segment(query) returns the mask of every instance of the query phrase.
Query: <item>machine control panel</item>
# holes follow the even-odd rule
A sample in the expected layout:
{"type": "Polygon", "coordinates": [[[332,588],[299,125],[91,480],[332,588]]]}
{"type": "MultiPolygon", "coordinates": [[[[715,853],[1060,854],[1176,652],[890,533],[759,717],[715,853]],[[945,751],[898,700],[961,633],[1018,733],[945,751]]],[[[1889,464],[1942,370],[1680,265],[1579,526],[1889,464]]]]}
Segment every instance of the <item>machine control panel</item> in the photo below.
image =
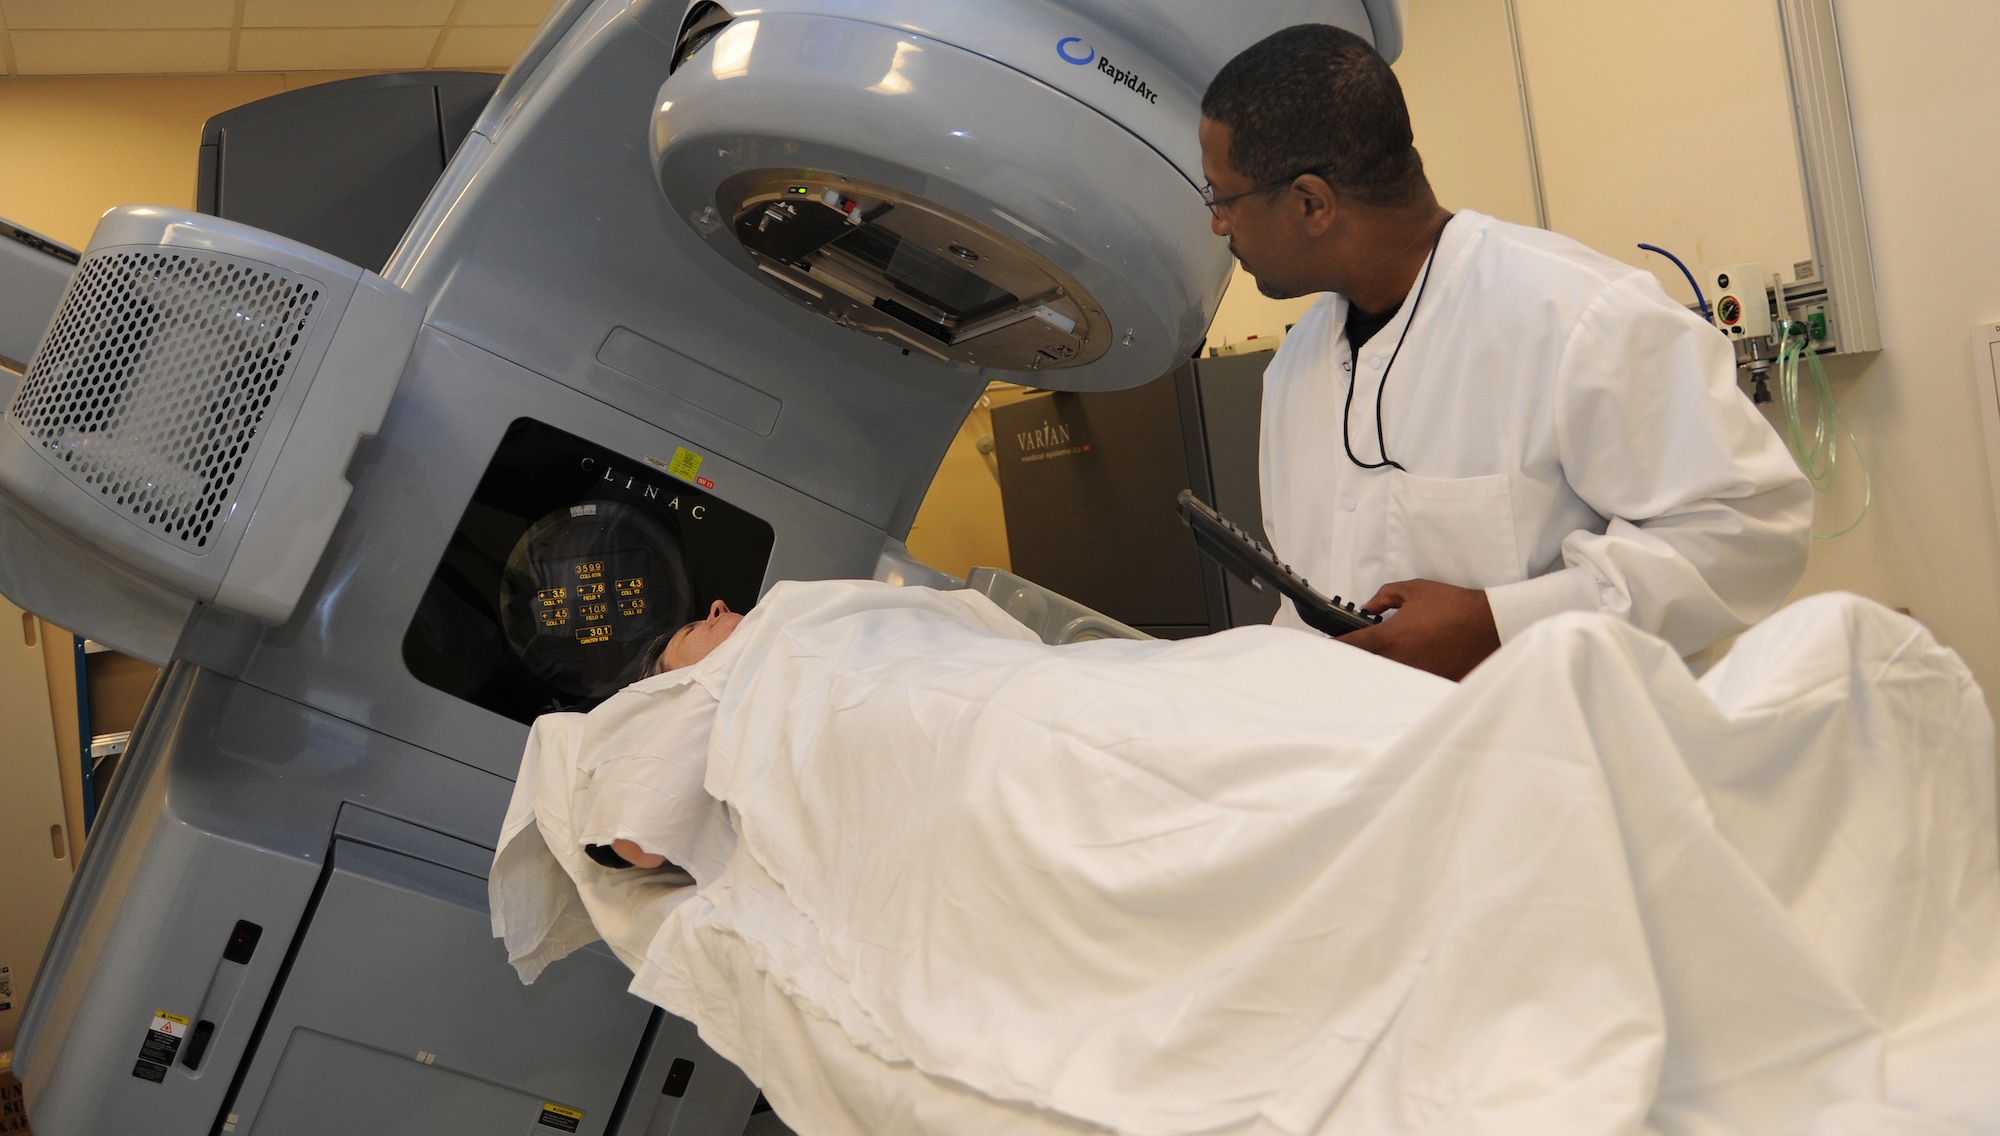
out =
{"type": "Polygon", "coordinates": [[[455,531],[404,638],[403,657],[417,679],[520,722],[557,710],[586,710],[643,675],[670,634],[718,598],[739,612],[755,605],[775,538],[770,524],[702,490],[639,461],[529,418],[512,423],[455,531]]]}

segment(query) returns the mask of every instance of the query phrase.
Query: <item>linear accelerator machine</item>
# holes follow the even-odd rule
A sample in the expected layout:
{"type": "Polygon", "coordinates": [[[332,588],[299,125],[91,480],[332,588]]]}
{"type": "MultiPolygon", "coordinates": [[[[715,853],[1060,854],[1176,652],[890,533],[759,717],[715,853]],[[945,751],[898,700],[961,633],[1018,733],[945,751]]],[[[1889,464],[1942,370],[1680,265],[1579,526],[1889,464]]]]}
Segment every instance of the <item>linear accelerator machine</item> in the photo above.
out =
{"type": "Polygon", "coordinates": [[[1197,98],[1225,59],[1276,28],[1307,20],[1343,23],[1397,54],[1401,0],[980,2],[782,0],[739,13],[684,0],[601,0],[560,4],[509,76],[380,276],[262,231],[178,210],[134,206],[107,213],[69,283],[0,428],[0,592],[51,621],[167,667],[142,717],[30,998],[15,1062],[40,1134],[608,1132],[731,1136],[744,1128],[758,1090],[682,1023],[624,992],[630,976],[600,944],[522,987],[489,932],[485,876],[527,728],[539,712],[590,707],[637,675],[645,645],[718,597],[743,610],[780,578],[866,577],[957,585],[909,560],[901,544],[948,441],[990,378],[1074,391],[1129,387],[1168,372],[1200,343],[1231,267],[1198,197],[1197,98]]]}

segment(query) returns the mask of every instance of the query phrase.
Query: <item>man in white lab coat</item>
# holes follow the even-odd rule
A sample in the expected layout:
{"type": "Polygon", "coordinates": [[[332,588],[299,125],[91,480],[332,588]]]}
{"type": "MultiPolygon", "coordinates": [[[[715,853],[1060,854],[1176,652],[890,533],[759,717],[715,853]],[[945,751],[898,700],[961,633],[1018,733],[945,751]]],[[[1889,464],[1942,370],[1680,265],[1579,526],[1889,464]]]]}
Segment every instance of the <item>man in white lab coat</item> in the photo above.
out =
{"type": "MultiPolygon", "coordinates": [[[[1300,25],[1253,45],[1221,70],[1204,97],[1200,139],[1214,227],[1268,297],[1325,293],[1292,330],[1266,372],[1260,444],[1264,523],[1275,552],[1318,588],[1396,614],[1344,641],[1455,679],[1538,619],[1569,609],[1615,613],[1692,655],[1771,613],[1804,571],[1813,494],[1774,432],[1736,387],[1733,351],[1719,333],[1667,297],[1652,276],[1553,233],[1441,208],[1425,177],[1395,74],[1362,38],[1328,25],[1300,25]]],[[[1287,604],[1277,622],[1303,626],[1287,604]]]]}

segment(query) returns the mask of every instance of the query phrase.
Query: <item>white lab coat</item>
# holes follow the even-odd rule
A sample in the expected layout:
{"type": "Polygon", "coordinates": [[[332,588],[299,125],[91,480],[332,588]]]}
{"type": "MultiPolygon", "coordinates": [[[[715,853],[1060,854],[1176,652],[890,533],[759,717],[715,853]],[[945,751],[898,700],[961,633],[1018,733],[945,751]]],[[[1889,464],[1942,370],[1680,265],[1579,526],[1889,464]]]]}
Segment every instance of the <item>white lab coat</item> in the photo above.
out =
{"type": "MultiPolygon", "coordinates": [[[[1449,223],[1427,272],[1435,270],[1383,390],[1382,374],[1410,318],[1410,302],[1361,350],[1348,433],[1356,458],[1375,462],[1378,394],[1387,453],[1408,471],[1358,469],[1341,447],[1342,405],[1354,367],[1344,333],[1347,302],[1325,294],[1293,329],[1265,374],[1260,463],[1265,527],[1275,552],[1321,591],[1361,603],[1387,582],[1418,577],[1486,590],[1503,643],[1540,618],[1568,610],[1611,612],[1693,654],[1774,611],[1804,570],[1813,492],[1772,430],[1736,386],[1733,354],[1722,336],[1666,296],[1652,276],[1558,235],[1462,210],[1449,223]]],[[[1303,627],[1288,603],[1276,622],[1303,627]]]]}

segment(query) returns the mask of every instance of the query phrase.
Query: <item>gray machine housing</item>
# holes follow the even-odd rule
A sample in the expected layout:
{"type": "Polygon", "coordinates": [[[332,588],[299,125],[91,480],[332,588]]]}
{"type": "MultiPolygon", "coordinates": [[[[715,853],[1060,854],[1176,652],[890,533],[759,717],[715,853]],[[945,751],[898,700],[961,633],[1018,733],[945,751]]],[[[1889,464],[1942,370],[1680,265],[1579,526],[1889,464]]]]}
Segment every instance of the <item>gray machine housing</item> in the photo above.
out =
{"type": "MultiPolygon", "coordinates": [[[[410,294],[318,250],[248,227],[178,210],[142,206],[113,209],[100,221],[0,428],[0,481],[18,526],[87,553],[61,574],[15,571],[9,591],[38,612],[75,608],[87,594],[150,588],[163,591],[162,618],[105,624],[105,641],[151,661],[165,662],[187,613],[199,602],[279,624],[291,613],[348,499],[344,470],[358,440],[378,429],[415,339],[423,308],[410,294]]],[[[25,546],[7,552],[8,565],[19,565],[25,546]]]]}
{"type": "Polygon", "coordinates": [[[298,88],[214,115],[204,124],[197,168],[196,210],[288,236],[363,267],[376,270],[384,266],[429,192],[489,100],[501,77],[490,73],[434,71],[368,75],[298,88]]]}
{"type": "Polygon", "coordinates": [[[80,257],[78,250],[0,218],[0,401],[11,400],[17,378],[7,372],[21,372],[45,333],[49,321],[80,257]]]}
{"type": "MultiPolygon", "coordinates": [[[[758,1089],[682,1023],[624,993],[627,976],[607,952],[586,950],[524,989],[489,936],[483,880],[526,734],[522,723],[422,682],[401,662],[403,641],[503,436],[525,417],[657,470],[677,470],[774,532],[762,586],[787,578],[865,577],[954,585],[906,556],[901,545],[944,449],[995,370],[863,335],[766,283],[751,257],[703,230],[667,141],[737,135],[705,178],[771,169],[783,147],[816,144],[772,102],[767,123],[680,119],[662,136],[663,92],[707,67],[705,85],[745,92],[788,69],[781,53],[719,78],[713,40],[689,48],[685,0],[577,0],[557,6],[490,103],[382,274],[384,302],[422,313],[380,426],[336,472],[353,487],[286,616],[189,593],[168,571],[35,592],[31,577],[69,570],[90,521],[0,484],[0,589],[67,627],[116,643],[124,626],[182,624],[90,843],[23,1020],[15,1062],[38,1133],[462,1133],[539,1130],[729,1136],[744,1129],[758,1089]]],[[[841,171],[1002,231],[1085,286],[1116,337],[1095,360],[1046,372],[1044,385],[1100,390],[1152,379],[1189,354],[1213,312],[1229,267],[1195,191],[1193,96],[1227,55],[1273,28],[1312,17],[1371,31],[1393,56],[1401,11],[1388,1],[1275,2],[1252,18],[1186,2],[957,5],[784,4],[797,35],[763,41],[830,52],[814,75],[888,74],[895,60],[926,53],[935,69],[908,68],[898,110],[918,125],[974,114],[999,132],[956,149],[847,137],[841,171]],[[1068,36],[1120,53],[1165,93],[1156,105],[1055,54],[1068,36]],[[1086,166],[1060,144],[1071,128],[1122,153],[1121,164],[1086,166]],[[956,88],[985,101],[1013,99],[1039,116],[1010,130],[956,88]],[[1121,211],[1114,242],[1073,227],[1075,217],[1121,211]],[[872,52],[863,67],[837,49],[850,40],[872,52]],[[1004,9],[1009,33],[977,42],[1004,9]],[[808,20],[854,37],[814,38],[808,20]]],[[[1039,614],[1075,634],[1129,633],[1053,603],[1039,614]]],[[[1019,595],[1020,582],[992,578],[988,590],[1019,595]]]]}

